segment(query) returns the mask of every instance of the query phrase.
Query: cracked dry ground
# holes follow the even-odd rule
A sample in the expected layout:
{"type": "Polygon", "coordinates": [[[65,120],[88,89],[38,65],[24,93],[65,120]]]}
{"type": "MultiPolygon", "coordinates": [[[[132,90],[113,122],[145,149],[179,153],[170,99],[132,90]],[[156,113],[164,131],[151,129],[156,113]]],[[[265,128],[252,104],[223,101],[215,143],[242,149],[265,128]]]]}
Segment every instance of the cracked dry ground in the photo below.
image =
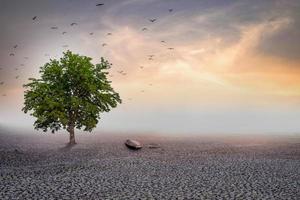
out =
{"type": "Polygon", "coordinates": [[[2,143],[0,154],[1,161],[0,166],[0,199],[107,199],[300,199],[300,142],[291,143],[285,142],[273,144],[255,145],[237,145],[219,142],[188,141],[178,140],[151,141],[143,140],[144,144],[155,142],[160,144],[160,148],[152,149],[145,147],[139,151],[128,150],[124,145],[122,140],[79,144],[71,149],[58,148],[50,145],[33,145],[29,143],[25,143],[18,146],[16,151],[16,146],[2,143]]]}

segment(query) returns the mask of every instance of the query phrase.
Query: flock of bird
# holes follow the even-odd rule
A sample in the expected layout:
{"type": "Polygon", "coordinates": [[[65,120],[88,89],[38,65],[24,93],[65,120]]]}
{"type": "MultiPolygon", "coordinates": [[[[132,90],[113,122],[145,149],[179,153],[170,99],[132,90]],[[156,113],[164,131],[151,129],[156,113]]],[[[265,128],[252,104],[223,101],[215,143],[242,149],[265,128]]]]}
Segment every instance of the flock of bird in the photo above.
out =
{"type": "MultiPolygon", "coordinates": [[[[15,52],[18,47],[18,44],[15,44],[13,47],[14,52],[9,53],[9,56],[13,57],[14,55],[15,57],[15,52]]],[[[124,70],[120,70],[116,72],[122,76],[126,76],[127,74],[124,70]]],[[[155,55],[152,54],[147,56],[150,61],[154,60],[155,56],[155,55]]],[[[158,22],[156,18],[152,18],[148,20],[152,23],[158,22]]],[[[60,28],[57,26],[53,26],[49,28],[53,30],[57,30],[60,28]]],[[[34,16],[33,18],[32,16],[32,21],[36,21],[38,20],[38,16],[34,16]]],[[[74,22],[73,22],[69,25],[72,26],[78,26],[78,23],[74,22]]],[[[95,5],[98,7],[103,6],[104,6],[104,3],[100,3],[95,5]]],[[[144,31],[148,31],[148,27],[144,27],[140,30],[144,31]]],[[[4,81],[0,81],[0,87],[4,85],[5,85],[5,83],[4,81]]],[[[108,45],[107,43],[102,43],[102,47],[104,47],[108,45]]],[[[110,32],[105,35],[109,36],[112,36],[113,34],[110,32]]],[[[68,48],[70,46],[66,45],[61,46],[64,48],[68,48]]],[[[67,34],[66,30],[61,33],[63,35],[67,34]]],[[[16,74],[15,79],[17,79],[21,76],[16,74]]],[[[174,50],[174,48],[173,47],[169,47],[168,50],[174,50]]],[[[44,56],[49,57],[50,55],[46,53],[45,52],[44,56]]],[[[173,12],[173,9],[168,9],[168,12],[173,12]]],[[[166,43],[166,41],[164,40],[159,41],[162,43],[166,43]]],[[[15,71],[19,71],[19,67],[15,68],[15,71]]],[[[89,35],[94,35],[94,32],[90,32],[89,35]]],[[[144,69],[144,66],[139,66],[140,69],[144,69]]],[[[24,57],[25,60],[27,60],[30,58],[28,57],[24,57]]],[[[113,73],[108,76],[113,77],[113,73]]],[[[25,66],[24,64],[20,64],[20,66],[25,66]]],[[[141,90],[140,92],[145,92],[145,90],[141,90]]],[[[7,96],[6,94],[2,94],[2,96],[7,96]]],[[[4,69],[0,67],[0,71],[4,69]]],[[[148,86],[152,86],[151,82],[148,86]]],[[[132,98],[128,98],[128,100],[132,100],[132,98]]]]}

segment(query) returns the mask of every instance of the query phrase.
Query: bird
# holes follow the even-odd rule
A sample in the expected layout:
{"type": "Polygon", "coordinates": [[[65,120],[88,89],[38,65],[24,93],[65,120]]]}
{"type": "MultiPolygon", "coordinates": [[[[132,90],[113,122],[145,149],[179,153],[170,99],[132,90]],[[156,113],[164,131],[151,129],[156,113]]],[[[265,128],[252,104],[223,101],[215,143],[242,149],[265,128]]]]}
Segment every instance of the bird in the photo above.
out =
{"type": "Polygon", "coordinates": [[[20,66],[26,66],[24,64],[20,64],[20,66]]]}
{"type": "Polygon", "coordinates": [[[16,45],[12,48],[16,49],[18,46],[19,45],[16,45]]]}
{"type": "Polygon", "coordinates": [[[149,55],[148,58],[149,60],[153,60],[154,56],[155,55],[149,55]]]}
{"type": "Polygon", "coordinates": [[[26,60],[30,58],[28,57],[24,57],[25,60],[26,58],[26,60]]]}
{"type": "Polygon", "coordinates": [[[174,10],[172,9],[167,10],[170,12],[171,12],[174,10]]]}
{"type": "Polygon", "coordinates": [[[16,68],[15,68],[16,71],[20,69],[16,68]]]}
{"type": "Polygon", "coordinates": [[[1,68],[0,68],[1,71],[3,69],[1,68]]]}
{"type": "Polygon", "coordinates": [[[122,70],[118,71],[116,71],[122,75],[126,75],[128,73],[126,73],[122,70]]]}
{"type": "Polygon", "coordinates": [[[163,39],[161,42],[162,43],[166,43],[163,39]]]}
{"type": "Polygon", "coordinates": [[[272,17],[267,21],[271,22],[275,21],[277,18],[276,17],[272,17]]]}
{"type": "Polygon", "coordinates": [[[70,25],[72,26],[77,25],[79,24],[75,23],[71,23],[70,25]]]}
{"type": "Polygon", "coordinates": [[[170,50],[174,50],[174,48],[167,48],[170,50]]]}
{"type": "Polygon", "coordinates": [[[149,19],[149,21],[153,23],[154,22],[158,19],[149,19]]]}
{"type": "Polygon", "coordinates": [[[142,31],[144,31],[149,30],[147,28],[143,28],[142,31]]]}
{"type": "Polygon", "coordinates": [[[89,35],[93,35],[95,33],[92,32],[90,33],[89,34],[89,35]]]}
{"type": "Polygon", "coordinates": [[[4,83],[4,81],[2,81],[1,83],[0,81],[0,85],[3,85],[4,83]]]}
{"type": "Polygon", "coordinates": [[[9,56],[15,56],[15,54],[14,53],[10,53],[9,56]]]}
{"type": "Polygon", "coordinates": [[[141,92],[144,92],[144,90],[141,90],[141,92]]]}
{"type": "Polygon", "coordinates": [[[103,47],[108,45],[105,43],[102,44],[103,47]]]}
{"type": "Polygon", "coordinates": [[[55,30],[59,28],[57,27],[51,27],[51,29],[55,30]]]}
{"type": "Polygon", "coordinates": [[[31,19],[33,20],[36,20],[37,16],[35,16],[31,19]]]}
{"type": "Polygon", "coordinates": [[[107,35],[112,35],[112,33],[107,33],[107,35]]]}
{"type": "Polygon", "coordinates": [[[142,69],[145,67],[141,66],[139,67],[142,69]]]}
{"type": "Polygon", "coordinates": [[[100,4],[96,4],[96,6],[103,6],[105,4],[103,3],[98,3],[100,4]]]}
{"type": "Polygon", "coordinates": [[[62,32],[63,35],[67,33],[68,32],[63,31],[65,32],[62,32]]]}
{"type": "Polygon", "coordinates": [[[4,96],[6,96],[6,94],[1,95],[4,96]]]}
{"type": "Polygon", "coordinates": [[[14,77],[17,79],[20,77],[18,76],[14,77]]]}

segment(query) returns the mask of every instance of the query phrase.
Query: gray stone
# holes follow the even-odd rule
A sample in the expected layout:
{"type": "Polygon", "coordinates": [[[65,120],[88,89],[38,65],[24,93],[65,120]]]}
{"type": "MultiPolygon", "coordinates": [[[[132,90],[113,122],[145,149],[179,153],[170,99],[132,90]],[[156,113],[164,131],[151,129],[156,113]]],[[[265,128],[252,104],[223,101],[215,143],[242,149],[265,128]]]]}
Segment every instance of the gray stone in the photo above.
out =
{"type": "Polygon", "coordinates": [[[142,144],[139,142],[135,140],[127,139],[129,140],[126,140],[125,144],[128,148],[133,149],[137,149],[135,150],[140,149],[142,148],[142,144]]]}

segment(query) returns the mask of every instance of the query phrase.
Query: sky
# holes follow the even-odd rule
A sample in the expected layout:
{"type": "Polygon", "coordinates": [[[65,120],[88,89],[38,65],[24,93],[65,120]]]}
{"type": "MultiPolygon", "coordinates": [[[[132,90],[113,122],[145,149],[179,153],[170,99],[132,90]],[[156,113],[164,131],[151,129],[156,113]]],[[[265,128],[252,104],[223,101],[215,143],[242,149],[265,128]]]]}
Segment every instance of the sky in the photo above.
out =
{"type": "Polygon", "coordinates": [[[33,130],[34,119],[21,111],[24,100],[24,89],[22,85],[28,82],[29,77],[39,77],[39,68],[51,59],[59,59],[66,50],[93,58],[93,62],[97,64],[102,56],[113,64],[109,77],[115,90],[120,93],[123,103],[108,113],[104,113],[96,130],[118,132],[148,132],[193,134],[212,133],[239,133],[243,134],[256,133],[300,133],[300,0],[240,0],[115,0],[29,0],[25,1],[9,0],[0,0],[0,126],[33,130]],[[101,2],[105,5],[95,6],[101,2]],[[125,74],[118,73],[123,70],[125,74]]]}

